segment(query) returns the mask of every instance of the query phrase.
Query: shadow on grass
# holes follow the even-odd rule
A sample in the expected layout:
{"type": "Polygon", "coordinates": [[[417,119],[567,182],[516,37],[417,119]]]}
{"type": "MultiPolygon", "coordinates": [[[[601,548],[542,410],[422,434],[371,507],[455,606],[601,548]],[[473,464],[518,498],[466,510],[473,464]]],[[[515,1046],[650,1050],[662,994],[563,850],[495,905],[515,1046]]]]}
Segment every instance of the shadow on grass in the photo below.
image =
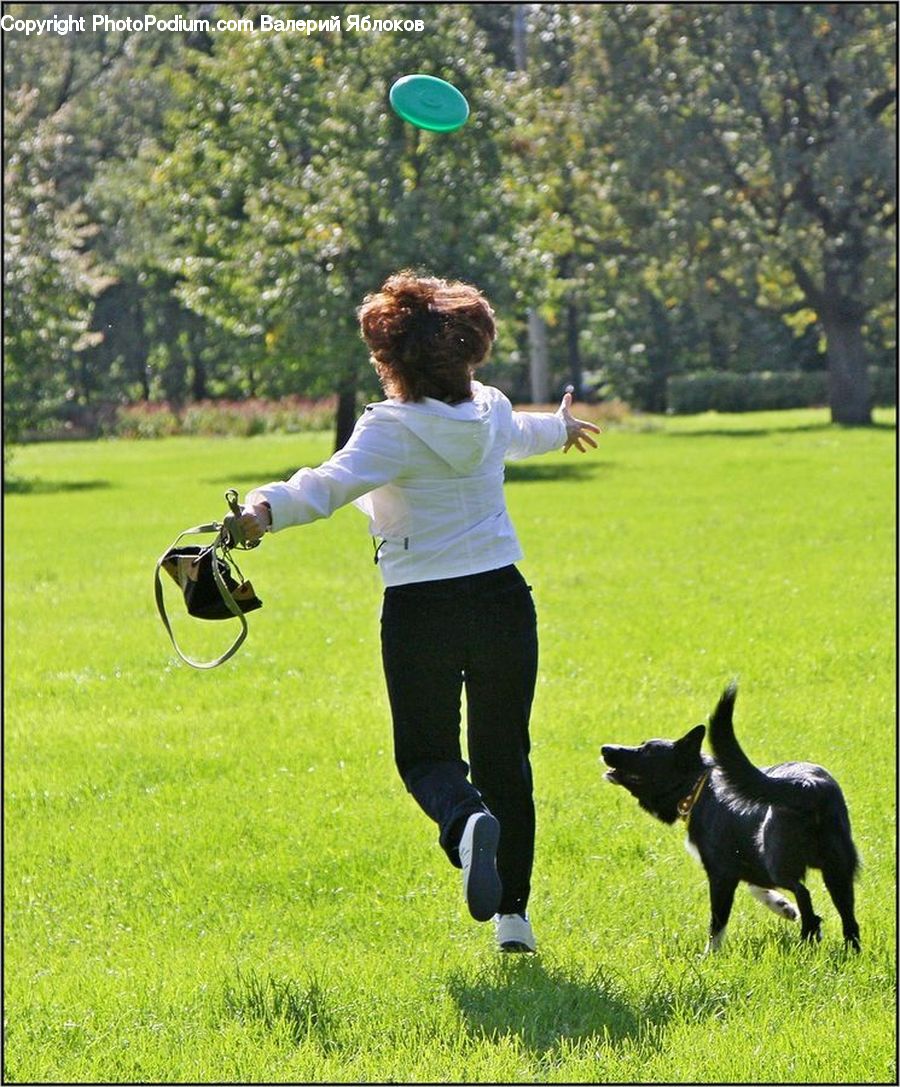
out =
{"type": "Polygon", "coordinates": [[[838,972],[860,960],[860,953],[844,944],[836,925],[827,926],[820,942],[801,940],[799,924],[795,922],[769,928],[764,932],[731,939],[726,948],[730,954],[743,956],[747,961],[757,961],[767,954],[776,953],[786,961],[794,961],[814,966],[817,983],[821,982],[822,970],[833,969],[838,972]]]}
{"type": "Polygon", "coordinates": [[[473,978],[461,974],[450,977],[449,990],[469,1028],[487,1036],[514,1034],[531,1052],[542,1053],[553,1050],[565,1039],[572,1041],[600,1036],[615,1044],[637,1036],[642,1028],[641,1017],[622,994],[620,983],[600,969],[585,977],[576,977],[557,967],[546,968],[538,958],[511,956],[473,978]]]}
{"type": "Polygon", "coordinates": [[[660,976],[645,993],[635,999],[621,979],[601,967],[584,976],[576,976],[560,966],[545,967],[539,958],[512,956],[489,968],[473,979],[460,974],[450,978],[449,989],[467,1025],[477,1033],[490,1036],[516,1035],[525,1047],[540,1057],[554,1054],[563,1042],[596,1041],[613,1046],[644,1041],[672,1018],[697,1022],[723,1016],[733,994],[708,983],[697,969],[689,965],[677,980],[660,976]]]}
{"type": "Polygon", "coordinates": [[[609,470],[613,465],[594,459],[551,463],[507,463],[505,467],[505,480],[512,484],[534,482],[581,481],[591,477],[601,470],[609,470]]]}
{"type": "MultiPolygon", "coordinates": [[[[599,471],[607,471],[613,466],[608,463],[588,459],[563,463],[506,463],[505,474],[506,481],[512,484],[517,483],[567,481],[582,481],[594,475],[599,471]]],[[[286,480],[300,468],[308,466],[300,464],[267,472],[246,473],[242,472],[232,473],[228,477],[204,480],[208,484],[225,485],[247,484],[259,486],[271,481],[286,480]]]]}
{"type": "Polygon", "coordinates": [[[295,464],[289,467],[276,469],[269,471],[259,471],[251,473],[239,472],[232,473],[227,477],[222,477],[204,480],[205,483],[223,486],[245,484],[251,487],[260,486],[273,481],[283,481],[288,479],[302,467],[315,467],[316,465],[295,464]]]}
{"type": "Polygon", "coordinates": [[[9,478],[3,480],[3,492],[9,494],[29,494],[48,495],[62,493],[71,493],[111,488],[112,484],[104,480],[52,481],[37,479],[9,478]]]}
{"type": "Polygon", "coordinates": [[[866,426],[849,427],[827,422],[792,425],[781,425],[775,424],[771,426],[743,428],[711,427],[693,430],[669,430],[665,432],[667,438],[684,439],[707,437],[721,437],[738,439],[768,437],[780,434],[791,434],[857,431],[875,431],[896,432],[896,424],[891,422],[874,422],[866,426]]]}
{"type": "MultiPolygon", "coordinates": [[[[496,958],[476,972],[457,968],[446,978],[447,993],[457,1007],[466,1036],[494,1040],[514,1038],[539,1061],[556,1062],[567,1046],[584,1042],[593,1047],[658,1046],[662,1029],[671,1021],[698,1024],[723,1018],[745,998],[743,974],[729,981],[709,974],[690,962],[674,974],[662,970],[636,994],[619,974],[601,967],[581,974],[558,964],[547,965],[537,956],[509,955],[496,958]]],[[[224,984],[223,1003],[227,1018],[285,1035],[294,1044],[314,1043],[326,1054],[336,1055],[354,1042],[354,1018],[338,989],[326,984],[313,972],[301,979],[251,969],[238,971],[224,984]]],[[[383,1025],[383,1029],[406,1033],[410,1026],[399,1019],[393,1026],[383,1025]]]]}

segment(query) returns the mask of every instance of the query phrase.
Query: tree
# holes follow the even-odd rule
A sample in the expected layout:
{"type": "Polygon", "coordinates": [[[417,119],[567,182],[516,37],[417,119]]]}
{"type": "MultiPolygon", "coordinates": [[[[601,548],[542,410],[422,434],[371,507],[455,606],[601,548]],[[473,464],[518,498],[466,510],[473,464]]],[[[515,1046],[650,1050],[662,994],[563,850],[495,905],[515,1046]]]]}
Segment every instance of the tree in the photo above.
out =
{"type": "Polygon", "coordinates": [[[585,94],[581,84],[592,76],[577,60],[587,31],[581,5],[555,4],[513,5],[517,71],[509,104],[514,134],[506,141],[505,174],[520,213],[516,218],[518,229],[516,258],[512,265],[519,294],[530,301],[529,328],[533,357],[546,354],[547,327],[561,329],[565,379],[582,395],[582,365],[580,341],[590,268],[595,256],[604,217],[604,195],[594,183],[591,146],[580,104],[585,94]]]}
{"type": "MultiPolygon", "coordinates": [[[[191,35],[137,34],[111,30],[29,35],[12,31],[4,34],[4,328],[5,418],[8,439],[37,426],[47,415],[73,414],[89,418],[98,403],[150,397],[161,390],[176,400],[206,391],[209,360],[204,341],[215,340],[222,370],[233,353],[220,335],[200,334],[197,316],[178,306],[173,294],[173,279],[159,270],[151,225],[135,214],[130,191],[131,174],[145,144],[158,132],[167,103],[162,72],[177,71],[191,51],[191,35]]],[[[7,5],[12,19],[84,18],[83,5],[7,5]]],[[[109,4],[103,12],[112,19],[140,17],[148,5],[109,4]]],[[[156,5],[158,17],[173,17],[178,5],[156,5]]]]}
{"type": "MultiPolygon", "coordinates": [[[[893,345],[894,116],[893,7],[885,4],[405,5],[266,5],[269,17],[322,21],[316,33],[4,35],[6,422],[30,429],[42,412],[114,399],[339,393],[338,444],[348,435],[362,395],[378,392],[355,322],[356,305],[389,272],[405,265],[476,281],[503,315],[492,378],[513,385],[526,309],[545,318],[553,383],[580,382],[582,369],[599,371],[638,406],[664,410],[667,376],[688,369],[823,367],[826,344],[836,421],[867,422],[866,361],[890,358],[893,345]],[[468,95],[473,111],[467,126],[449,136],[418,131],[390,112],[386,94],[395,77],[418,70],[450,78],[468,95]],[[350,16],[424,23],[425,32],[351,30],[350,16]]],[[[8,5],[14,17],[81,16],[80,5],[8,5]]],[[[106,14],[138,17],[149,5],[106,5],[106,14]]],[[[255,5],[219,5],[221,15],[255,15],[255,5]]],[[[158,5],[158,17],[194,12],[194,5],[158,5]]]]}
{"type": "Polygon", "coordinates": [[[617,199],[639,232],[658,230],[661,213],[672,242],[690,253],[713,286],[720,282],[797,322],[817,321],[826,341],[833,421],[865,425],[871,417],[866,368],[865,323],[893,289],[890,273],[896,215],[894,117],[896,98],[893,64],[895,29],[893,5],[799,4],[730,4],[726,5],[608,5],[596,14],[607,65],[605,92],[617,117],[616,161],[622,166],[617,199]]]}
{"type": "MultiPolygon", "coordinates": [[[[346,29],[347,10],[338,4],[268,9],[275,16],[329,19],[339,11],[343,27],[297,40],[289,34],[221,36],[211,54],[177,76],[165,144],[148,166],[147,207],[164,226],[168,247],[167,268],[181,279],[180,294],[190,306],[243,336],[264,387],[339,393],[338,446],[344,442],[356,417],[358,385],[369,373],[354,314],[363,295],[397,267],[427,265],[444,275],[476,280],[499,302],[504,298],[502,204],[495,199],[500,162],[493,135],[500,122],[484,42],[464,11],[405,5],[403,18],[428,20],[429,34],[367,34],[346,29]],[[387,108],[387,91],[394,78],[414,69],[451,77],[464,93],[481,101],[478,118],[453,135],[428,134],[405,124],[387,108]]],[[[393,18],[395,9],[378,6],[365,10],[371,18],[393,18]]]]}
{"type": "MultiPolygon", "coordinates": [[[[95,275],[85,251],[90,230],[83,208],[66,190],[66,179],[71,150],[59,123],[60,114],[74,95],[91,80],[102,64],[102,54],[83,57],[51,48],[48,42],[39,38],[33,48],[13,38],[4,50],[3,140],[4,236],[4,429],[7,441],[14,441],[24,432],[38,425],[51,410],[66,400],[75,347],[86,330],[95,275]]],[[[15,4],[12,15],[23,14],[15,4]]]]}

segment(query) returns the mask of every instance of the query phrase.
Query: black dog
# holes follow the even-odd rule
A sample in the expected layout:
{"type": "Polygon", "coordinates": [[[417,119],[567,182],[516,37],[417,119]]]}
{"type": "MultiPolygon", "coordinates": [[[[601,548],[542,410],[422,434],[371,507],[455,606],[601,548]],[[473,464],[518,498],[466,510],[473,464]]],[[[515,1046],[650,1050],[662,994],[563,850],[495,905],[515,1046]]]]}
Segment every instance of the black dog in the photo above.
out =
{"type": "Polygon", "coordinates": [[[670,825],[681,816],[687,824],[689,850],[699,856],[709,879],[711,910],[709,950],[717,948],[723,938],[738,882],[747,881],[754,896],[786,919],[797,920],[798,910],[773,888],[789,889],[796,898],[804,940],[820,939],[821,918],[814,913],[809,893],[802,881],[808,868],[818,868],[841,918],[845,943],[859,951],[859,930],[854,914],[854,878],[859,865],[843,793],[834,779],[819,765],[792,762],[759,769],[748,760],[734,736],[732,718],[737,689],[732,683],[723,694],[709,722],[710,740],[716,759],[700,754],[705,727],[701,724],[676,741],[650,740],[637,747],[602,746],[607,779],[626,788],[648,812],[670,825]]]}

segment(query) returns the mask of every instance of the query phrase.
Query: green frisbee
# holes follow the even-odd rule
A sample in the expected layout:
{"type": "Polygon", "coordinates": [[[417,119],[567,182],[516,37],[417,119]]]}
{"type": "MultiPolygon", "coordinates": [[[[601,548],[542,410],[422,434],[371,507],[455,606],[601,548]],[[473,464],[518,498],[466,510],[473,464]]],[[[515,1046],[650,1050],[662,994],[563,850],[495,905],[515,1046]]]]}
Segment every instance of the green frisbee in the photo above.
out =
{"type": "Polygon", "coordinates": [[[402,77],[392,85],[389,95],[390,105],[401,118],[420,128],[437,132],[449,132],[460,128],[466,121],[469,115],[469,107],[466,99],[458,89],[444,79],[418,73],[402,77]]]}

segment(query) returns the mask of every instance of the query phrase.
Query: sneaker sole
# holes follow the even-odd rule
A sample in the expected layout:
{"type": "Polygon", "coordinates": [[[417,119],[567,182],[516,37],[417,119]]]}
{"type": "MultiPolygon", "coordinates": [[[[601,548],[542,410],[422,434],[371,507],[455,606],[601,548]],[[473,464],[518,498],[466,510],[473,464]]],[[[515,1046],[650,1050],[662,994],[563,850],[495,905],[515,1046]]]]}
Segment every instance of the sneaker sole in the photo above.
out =
{"type": "Polygon", "coordinates": [[[503,953],[527,953],[531,954],[536,953],[536,949],[522,942],[514,941],[509,941],[499,945],[499,950],[503,953]]]}
{"type": "Polygon", "coordinates": [[[486,815],[475,822],[472,839],[472,857],[464,892],[470,914],[477,921],[489,921],[498,910],[502,893],[502,886],[496,867],[496,854],[499,841],[500,825],[493,816],[486,815]]]}

